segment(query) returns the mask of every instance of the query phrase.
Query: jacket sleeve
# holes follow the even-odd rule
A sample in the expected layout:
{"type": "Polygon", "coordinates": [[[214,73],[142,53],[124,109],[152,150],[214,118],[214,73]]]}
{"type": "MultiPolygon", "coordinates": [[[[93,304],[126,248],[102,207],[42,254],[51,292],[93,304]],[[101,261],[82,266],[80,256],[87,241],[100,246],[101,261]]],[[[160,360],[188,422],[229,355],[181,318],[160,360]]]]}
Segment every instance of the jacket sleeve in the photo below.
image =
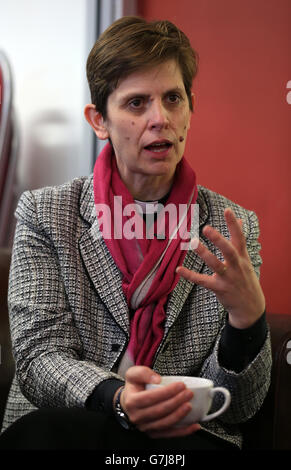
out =
{"type": "Polygon", "coordinates": [[[84,407],[87,399],[98,384],[107,379],[120,377],[113,373],[101,369],[93,362],[82,360],[82,345],[68,301],[59,265],[56,249],[40,223],[33,192],[25,192],[20,199],[16,213],[18,220],[15,235],[10,275],[8,301],[9,305],[12,344],[16,367],[16,376],[23,394],[35,407],[84,407]]]}
{"type": "MultiPolygon", "coordinates": [[[[272,361],[269,328],[267,334],[263,343],[255,357],[243,369],[238,372],[227,369],[220,364],[219,357],[219,348],[221,340],[221,333],[217,338],[213,352],[205,361],[201,371],[201,375],[210,379],[216,384],[224,385],[230,391],[232,399],[231,405],[228,409],[219,419],[224,422],[231,423],[240,423],[245,421],[252,417],[260,408],[267,393],[270,384],[271,364],[272,361]]],[[[259,254],[260,246],[258,241],[259,229],[257,217],[253,212],[247,212],[248,218],[248,235],[246,239],[248,251],[257,276],[259,276],[261,258],[259,254]]],[[[214,402],[214,407],[220,406],[219,397],[214,402]]]]}

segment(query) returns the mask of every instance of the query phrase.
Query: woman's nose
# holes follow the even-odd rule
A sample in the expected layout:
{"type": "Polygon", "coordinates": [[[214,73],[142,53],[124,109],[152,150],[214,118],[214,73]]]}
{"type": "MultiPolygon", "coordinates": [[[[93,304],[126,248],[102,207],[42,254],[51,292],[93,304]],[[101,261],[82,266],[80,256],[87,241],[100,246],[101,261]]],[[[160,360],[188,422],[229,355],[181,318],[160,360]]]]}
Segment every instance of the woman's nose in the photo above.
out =
{"type": "Polygon", "coordinates": [[[169,120],[167,111],[163,105],[163,103],[159,101],[156,101],[151,104],[149,112],[149,125],[150,129],[159,129],[166,128],[169,124],[169,120]]]}

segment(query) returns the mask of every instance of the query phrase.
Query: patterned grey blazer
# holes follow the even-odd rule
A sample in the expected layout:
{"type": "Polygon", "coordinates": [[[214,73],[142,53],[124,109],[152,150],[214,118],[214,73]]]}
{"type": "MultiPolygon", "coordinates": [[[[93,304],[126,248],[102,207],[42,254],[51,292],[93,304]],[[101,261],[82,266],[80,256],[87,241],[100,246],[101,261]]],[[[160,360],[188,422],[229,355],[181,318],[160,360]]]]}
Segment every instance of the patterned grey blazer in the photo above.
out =
{"type": "MultiPolygon", "coordinates": [[[[121,274],[114,262],[103,239],[96,237],[98,223],[95,215],[92,176],[88,178],[79,178],[61,186],[25,192],[20,199],[16,212],[17,223],[12,260],[8,298],[13,349],[16,365],[16,374],[11,387],[5,414],[3,429],[27,412],[39,407],[84,407],[86,400],[96,386],[107,378],[120,377],[116,374],[117,366],[129,340],[129,313],[121,285],[121,274]]],[[[203,424],[204,429],[236,444],[241,445],[241,436],[237,425],[253,416],[262,404],[269,386],[271,359],[269,334],[257,357],[242,372],[236,373],[220,367],[217,353],[221,331],[224,325],[226,312],[213,293],[181,278],[168,300],[164,336],[155,358],[153,369],[164,375],[184,375],[201,376],[211,379],[215,385],[226,386],[230,391],[233,399],[227,411],[216,420],[203,424]]],[[[248,211],[219,195],[199,186],[200,229],[207,223],[218,229],[224,236],[229,237],[223,214],[226,207],[232,207],[237,216],[243,219],[243,226],[250,255],[257,274],[260,264],[257,218],[253,212],[248,211]]],[[[194,251],[188,251],[183,264],[199,272],[210,273],[209,269],[194,251]]],[[[201,236],[206,245],[211,246],[207,239],[201,236]]],[[[220,256],[219,252],[211,247],[212,251],[220,256]]]]}

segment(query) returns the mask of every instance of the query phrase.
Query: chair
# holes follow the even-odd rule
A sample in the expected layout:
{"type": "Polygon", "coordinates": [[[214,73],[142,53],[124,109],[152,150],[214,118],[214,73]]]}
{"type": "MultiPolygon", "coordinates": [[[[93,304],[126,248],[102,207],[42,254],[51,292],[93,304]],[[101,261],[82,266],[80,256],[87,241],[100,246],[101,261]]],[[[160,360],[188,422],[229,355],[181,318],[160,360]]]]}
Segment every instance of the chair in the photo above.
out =
{"type": "Polygon", "coordinates": [[[271,385],[266,398],[259,412],[250,420],[241,426],[244,436],[244,448],[251,450],[261,450],[265,449],[280,450],[291,450],[291,404],[290,400],[291,384],[291,315],[268,313],[267,318],[270,328],[273,360],[271,380],[271,385]]]}
{"type": "Polygon", "coordinates": [[[11,255],[10,249],[0,248],[0,349],[0,423],[0,429],[1,429],[5,407],[6,402],[10,386],[14,372],[14,364],[11,351],[11,346],[8,315],[7,298],[8,279],[11,255]]]}
{"type": "MultiPolygon", "coordinates": [[[[271,332],[273,361],[271,386],[262,407],[256,415],[246,423],[241,426],[244,437],[244,450],[291,450],[291,404],[290,400],[291,382],[291,315],[283,315],[268,313],[267,318],[271,332]]],[[[14,372],[14,364],[12,359],[8,319],[7,294],[8,277],[10,261],[10,250],[0,248],[0,336],[1,352],[0,375],[0,430],[8,393],[14,372]]]]}
{"type": "Polygon", "coordinates": [[[0,50],[0,246],[11,247],[15,224],[13,216],[14,208],[16,201],[15,185],[18,155],[18,130],[15,115],[13,108],[13,86],[11,69],[7,58],[3,51],[0,50]]]}

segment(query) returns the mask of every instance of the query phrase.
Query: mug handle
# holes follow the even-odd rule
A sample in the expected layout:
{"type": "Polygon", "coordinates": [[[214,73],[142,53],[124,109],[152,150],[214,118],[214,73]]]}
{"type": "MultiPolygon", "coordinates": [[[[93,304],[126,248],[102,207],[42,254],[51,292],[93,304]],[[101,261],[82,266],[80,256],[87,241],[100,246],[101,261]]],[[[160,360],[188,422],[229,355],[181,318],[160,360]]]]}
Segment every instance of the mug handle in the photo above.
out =
{"type": "Polygon", "coordinates": [[[208,421],[218,416],[224,412],[228,407],[230,403],[231,399],[231,397],[230,393],[226,388],[222,387],[217,387],[213,388],[209,391],[212,398],[216,393],[218,393],[219,392],[223,394],[225,399],[223,404],[221,408],[218,410],[214,412],[209,415],[207,415],[200,421],[208,421]]]}

